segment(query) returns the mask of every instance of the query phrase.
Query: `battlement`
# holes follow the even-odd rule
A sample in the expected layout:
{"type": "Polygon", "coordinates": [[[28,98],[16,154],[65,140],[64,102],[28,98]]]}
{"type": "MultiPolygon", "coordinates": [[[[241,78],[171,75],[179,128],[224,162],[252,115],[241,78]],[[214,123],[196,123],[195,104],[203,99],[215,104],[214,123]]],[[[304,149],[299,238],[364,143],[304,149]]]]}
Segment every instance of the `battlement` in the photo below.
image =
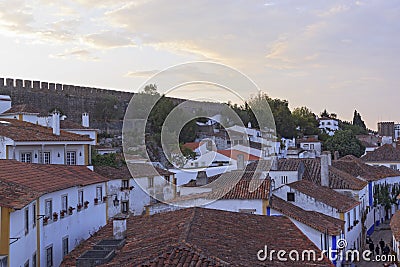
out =
{"type": "Polygon", "coordinates": [[[4,89],[9,90],[14,89],[19,90],[36,91],[47,92],[50,94],[60,94],[72,96],[88,97],[93,96],[99,97],[112,96],[116,97],[120,99],[127,99],[132,97],[133,93],[106,89],[102,89],[90,87],[79,86],[55,83],[27,80],[7,78],[0,78],[0,89],[4,89]]]}

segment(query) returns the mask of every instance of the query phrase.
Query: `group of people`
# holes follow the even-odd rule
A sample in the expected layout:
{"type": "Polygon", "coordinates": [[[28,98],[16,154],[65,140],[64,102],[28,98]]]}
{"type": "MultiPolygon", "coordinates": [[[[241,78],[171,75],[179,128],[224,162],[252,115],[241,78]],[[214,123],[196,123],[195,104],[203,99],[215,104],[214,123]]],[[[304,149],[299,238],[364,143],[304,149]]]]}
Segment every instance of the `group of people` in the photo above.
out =
{"type": "Polygon", "coordinates": [[[368,236],[366,242],[367,243],[372,254],[373,255],[381,255],[379,254],[387,255],[390,253],[390,249],[387,243],[386,245],[384,241],[381,237],[381,239],[377,245],[375,247],[374,243],[370,237],[371,236],[368,236]]]}

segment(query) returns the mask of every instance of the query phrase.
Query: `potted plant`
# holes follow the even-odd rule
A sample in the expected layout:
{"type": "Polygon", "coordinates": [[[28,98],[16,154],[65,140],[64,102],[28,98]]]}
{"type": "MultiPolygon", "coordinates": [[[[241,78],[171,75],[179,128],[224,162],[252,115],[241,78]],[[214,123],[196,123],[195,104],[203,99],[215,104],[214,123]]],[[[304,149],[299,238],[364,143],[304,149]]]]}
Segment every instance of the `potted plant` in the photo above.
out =
{"type": "Polygon", "coordinates": [[[46,225],[48,223],[49,217],[45,216],[44,218],[43,216],[43,224],[46,225]]]}
{"type": "Polygon", "coordinates": [[[53,214],[53,221],[57,221],[58,219],[58,214],[59,213],[55,212],[53,214]]]}
{"type": "Polygon", "coordinates": [[[78,212],[81,211],[82,207],[82,204],[78,203],[80,204],[77,204],[77,210],[78,212]]]}
{"type": "Polygon", "coordinates": [[[61,210],[60,213],[60,218],[64,218],[65,216],[66,211],[65,210],[61,210]]]}
{"type": "Polygon", "coordinates": [[[69,211],[69,215],[72,215],[73,211],[75,208],[74,208],[70,206],[68,210],[69,211]]]}
{"type": "Polygon", "coordinates": [[[106,202],[107,200],[107,196],[103,196],[103,202],[106,202]]]}
{"type": "Polygon", "coordinates": [[[94,204],[97,205],[99,200],[97,199],[99,198],[94,198],[94,204]]]}
{"type": "Polygon", "coordinates": [[[85,201],[84,203],[84,207],[85,209],[88,208],[89,201],[85,201]]]}

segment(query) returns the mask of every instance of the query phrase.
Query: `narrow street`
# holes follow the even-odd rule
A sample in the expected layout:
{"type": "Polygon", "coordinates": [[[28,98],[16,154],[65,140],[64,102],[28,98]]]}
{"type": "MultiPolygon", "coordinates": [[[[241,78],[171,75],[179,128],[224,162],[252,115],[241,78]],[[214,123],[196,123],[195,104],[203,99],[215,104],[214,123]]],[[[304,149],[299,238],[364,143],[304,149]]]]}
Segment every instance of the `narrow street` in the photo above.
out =
{"type": "MultiPolygon", "coordinates": [[[[389,247],[392,248],[392,233],[390,229],[389,220],[378,226],[372,235],[371,238],[374,243],[375,247],[378,244],[382,237],[383,241],[384,239],[385,244],[389,244],[389,247]]],[[[362,261],[358,263],[357,262],[355,266],[360,267],[371,267],[384,266],[384,262],[377,262],[373,261],[369,262],[362,261]]],[[[366,243],[364,249],[365,250],[369,249],[367,244],[366,243]]],[[[390,265],[393,266],[395,265],[390,265]]]]}

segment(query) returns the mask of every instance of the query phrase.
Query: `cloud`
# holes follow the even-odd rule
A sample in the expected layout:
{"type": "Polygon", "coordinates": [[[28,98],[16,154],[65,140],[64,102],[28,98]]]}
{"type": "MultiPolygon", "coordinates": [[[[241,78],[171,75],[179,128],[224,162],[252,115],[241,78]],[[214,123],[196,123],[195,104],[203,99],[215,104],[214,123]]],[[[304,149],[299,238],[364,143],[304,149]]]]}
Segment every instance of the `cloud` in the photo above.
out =
{"type": "Polygon", "coordinates": [[[143,77],[147,78],[154,75],[160,71],[158,70],[144,70],[142,71],[130,71],[123,76],[128,77],[143,77]]]}
{"type": "Polygon", "coordinates": [[[102,48],[105,49],[121,47],[134,46],[134,41],[130,38],[128,33],[120,33],[108,30],[109,31],[103,31],[103,32],[86,35],[82,37],[82,40],[86,43],[94,47],[102,49],[102,48]]]}
{"type": "Polygon", "coordinates": [[[84,61],[97,61],[99,58],[93,55],[90,51],[82,49],[70,49],[55,55],[50,55],[50,57],[57,58],[66,59],[75,58],[84,61]]]}

